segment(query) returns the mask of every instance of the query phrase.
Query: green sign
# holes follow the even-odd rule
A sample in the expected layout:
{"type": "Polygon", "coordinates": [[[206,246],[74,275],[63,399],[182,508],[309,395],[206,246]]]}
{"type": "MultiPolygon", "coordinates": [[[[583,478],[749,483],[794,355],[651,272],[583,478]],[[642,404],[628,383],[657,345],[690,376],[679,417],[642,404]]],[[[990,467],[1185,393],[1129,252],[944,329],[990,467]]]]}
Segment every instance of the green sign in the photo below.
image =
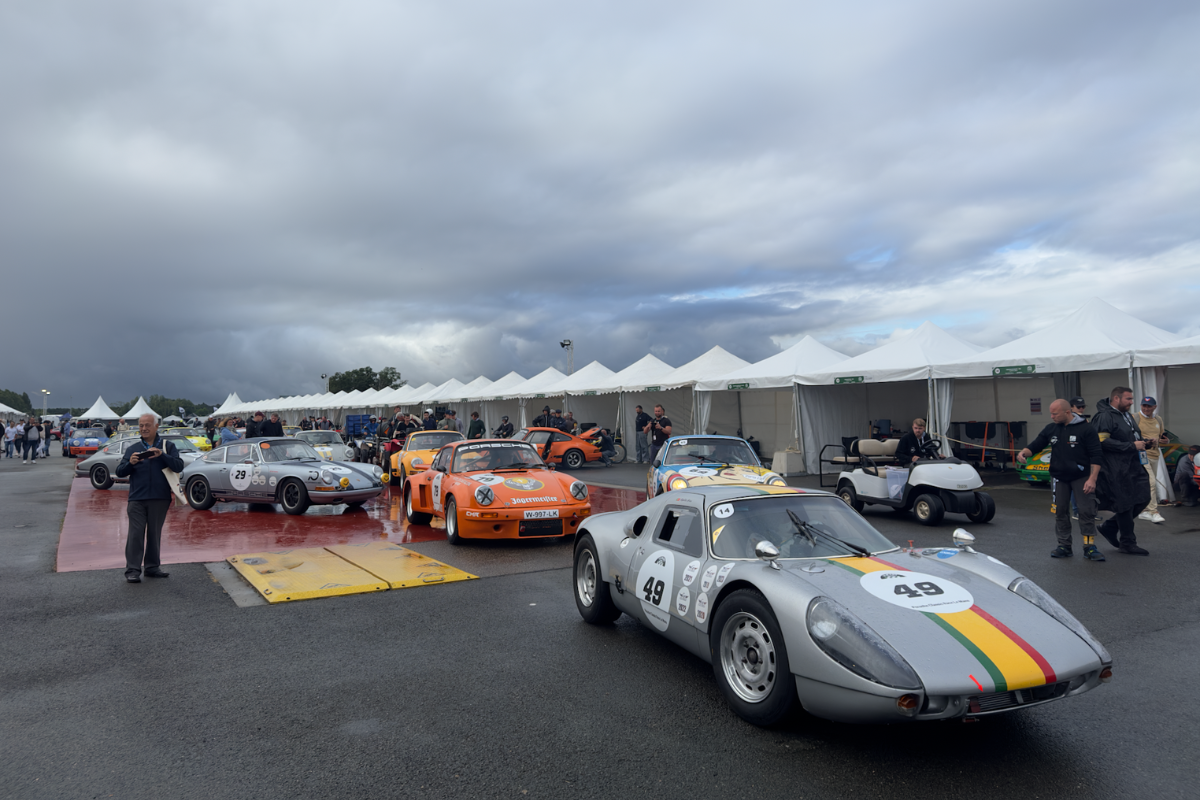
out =
{"type": "Polygon", "coordinates": [[[1017,366],[1002,366],[993,368],[992,372],[993,376],[1018,375],[1036,374],[1036,369],[1035,365],[1019,365],[1017,366]]]}
{"type": "Polygon", "coordinates": [[[656,392],[661,391],[661,386],[646,386],[643,391],[648,392],[656,392]]]}
{"type": "Polygon", "coordinates": [[[864,383],[864,376],[847,376],[843,377],[838,377],[834,380],[835,385],[864,383]]]}
{"type": "Polygon", "coordinates": [[[585,391],[584,394],[586,396],[594,396],[596,395],[596,391],[585,391]]]}
{"type": "Polygon", "coordinates": [[[547,396],[544,394],[536,394],[535,397],[538,398],[544,398],[547,396]]]}
{"type": "Polygon", "coordinates": [[[730,390],[735,390],[750,389],[750,383],[735,383],[733,384],[728,384],[727,389],[730,390]]]}

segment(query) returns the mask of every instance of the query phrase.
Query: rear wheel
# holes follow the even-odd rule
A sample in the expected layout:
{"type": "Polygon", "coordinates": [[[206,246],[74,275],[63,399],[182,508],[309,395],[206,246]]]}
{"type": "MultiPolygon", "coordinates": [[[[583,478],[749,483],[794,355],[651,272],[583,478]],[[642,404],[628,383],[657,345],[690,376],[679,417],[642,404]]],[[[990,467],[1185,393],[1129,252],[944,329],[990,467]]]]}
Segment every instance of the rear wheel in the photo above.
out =
{"type": "Polygon", "coordinates": [[[107,467],[102,464],[98,464],[91,469],[90,474],[90,479],[94,488],[98,490],[107,490],[113,485],[114,481],[107,467]]]}
{"type": "Polygon", "coordinates": [[[406,518],[410,524],[428,524],[431,519],[431,514],[420,512],[414,510],[411,486],[406,486],[404,492],[405,512],[406,518]]]}
{"type": "Polygon", "coordinates": [[[710,631],[710,651],[715,676],[728,703],[739,716],[752,724],[766,726],[779,721],[790,711],[795,701],[795,684],[790,671],[785,644],[776,618],[763,596],[753,589],[742,589],[731,593],[714,614],[710,631]]]}
{"type": "Polygon", "coordinates": [[[307,490],[298,480],[292,479],[287,481],[282,485],[279,495],[281,504],[285,512],[291,515],[301,515],[306,512],[310,504],[307,490]]]}
{"type": "Polygon", "coordinates": [[[993,499],[987,493],[981,492],[975,492],[974,495],[976,503],[974,510],[966,515],[972,523],[987,523],[995,516],[995,504],[993,499]]]}
{"type": "Polygon", "coordinates": [[[460,531],[455,498],[451,497],[447,499],[445,515],[445,525],[448,542],[453,545],[461,544],[460,531]]]}
{"type": "Polygon", "coordinates": [[[576,449],[570,449],[564,455],[562,461],[563,467],[567,469],[578,469],[583,466],[586,460],[582,452],[576,449]]]}
{"type": "Polygon", "coordinates": [[[943,504],[939,497],[929,494],[921,494],[913,505],[913,512],[921,523],[928,526],[937,526],[942,520],[945,512],[943,504]]]}
{"type": "Polygon", "coordinates": [[[609,586],[602,577],[595,543],[590,535],[584,534],[579,540],[575,549],[573,573],[576,605],[583,619],[590,624],[606,624],[615,621],[622,613],[613,603],[609,586]]]}
{"type": "Polygon", "coordinates": [[[206,479],[202,477],[196,477],[187,484],[186,491],[186,497],[189,504],[194,510],[206,510],[212,507],[215,503],[215,499],[212,494],[208,483],[206,479]]]}
{"type": "Polygon", "coordinates": [[[845,503],[856,511],[861,513],[864,505],[858,498],[854,486],[848,483],[842,486],[838,491],[838,495],[845,503]]]}

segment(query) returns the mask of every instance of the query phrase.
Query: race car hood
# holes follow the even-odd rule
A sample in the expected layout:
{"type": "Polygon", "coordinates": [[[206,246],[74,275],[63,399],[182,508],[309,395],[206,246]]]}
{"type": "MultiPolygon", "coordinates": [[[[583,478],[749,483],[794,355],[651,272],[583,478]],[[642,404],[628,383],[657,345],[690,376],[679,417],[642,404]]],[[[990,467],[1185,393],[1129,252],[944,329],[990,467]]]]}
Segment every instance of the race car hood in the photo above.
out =
{"type": "Polygon", "coordinates": [[[334,479],[334,486],[344,490],[373,488],[381,483],[369,469],[353,462],[303,461],[298,460],[269,463],[256,468],[256,470],[265,470],[269,472],[277,472],[280,467],[294,468],[309,482],[319,481],[322,473],[330,473],[334,479]],[[308,470],[308,475],[304,475],[303,470],[308,470]]]}
{"type": "Polygon", "coordinates": [[[689,487],[725,484],[762,484],[777,476],[775,472],[765,468],[746,465],[699,464],[690,466],[667,467],[664,482],[669,486],[669,481],[678,476],[687,481],[689,487]]]}
{"type": "Polygon", "coordinates": [[[530,508],[559,505],[577,502],[569,490],[574,480],[547,470],[530,470],[525,472],[515,471],[468,473],[461,476],[475,484],[490,487],[495,494],[497,505],[513,508],[530,508]]]}
{"type": "Polygon", "coordinates": [[[411,465],[420,466],[424,467],[429,465],[438,451],[437,449],[432,449],[428,450],[422,450],[404,451],[401,457],[411,465]]]}
{"type": "Polygon", "coordinates": [[[953,565],[954,558],[987,558],[979,554],[966,554],[956,550],[943,550],[916,559],[903,552],[880,557],[833,559],[821,563],[823,573],[801,572],[797,562],[785,562],[784,569],[846,607],[897,649],[919,675],[928,693],[962,694],[1000,692],[1051,684],[1100,667],[1100,657],[1081,638],[1030,602],[985,577],[953,565]]]}

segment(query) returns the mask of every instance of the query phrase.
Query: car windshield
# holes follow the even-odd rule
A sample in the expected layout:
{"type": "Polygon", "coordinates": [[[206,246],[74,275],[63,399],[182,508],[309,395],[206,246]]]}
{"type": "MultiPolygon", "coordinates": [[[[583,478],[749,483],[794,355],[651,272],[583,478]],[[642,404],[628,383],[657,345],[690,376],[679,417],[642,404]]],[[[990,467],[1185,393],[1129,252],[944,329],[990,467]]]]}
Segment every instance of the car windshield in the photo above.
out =
{"type": "Polygon", "coordinates": [[[278,462],[294,460],[322,460],[320,455],[307,443],[298,439],[274,440],[268,442],[262,442],[258,445],[260,449],[260,454],[266,462],[278,462]]]}
{"type": "Polygon", "coordinates": [[[779,547],[781,558],[822,558],[859,555],[858,551],[842,542],[876,553],[894,549],[895,545],[876,530],[860,515],[836,497],[795,495],[790,494],[759,497],[715,504],[709,511],[713,553],[719,558],[756,559],[755,548],[759,542],[768,541],[779,547]]]}
{"type": "Polygon", "coordinates": [[[83,429],[73,432],[72,437],[75,438],[104,438],[104,431],[101,429],[83,429]]]}
{"type": "Polygon", "coordinates": [[[469,472],[511,469],[545,468],[544,463],[534,448],[524,443],[507,440],[503,442],[484,442],[456,447],[452,472],[469,472]]]}
{"type": "Polygon", "coordinates": [[[452,442],[464,440],[464,436],[456,432],[442,431],[432,431],[421,433],[415,433],[410,436],[406,444],[405,450],[434,450],[452,442]]]}
{"type": "Polygon", "coordinates": [[[189,437],[194,436],[204,436],[205,432],[201,429],[191,428],[175,428],[170,431],[171,434],[176,435],[189,437]]]}
{"type": "Polygon", "coordinates": [[[297,434],[295,438],[312,445],[341,444],[342,442],[340,435],[333,431],[303,431],[297,434]]]}
{"type": "Polygon", "coordinates": [[[760,463],[747,443],[743,440],[707,437],[691,437],[673,442],[668,449],[665,461],[667,465],[693,465],[705,463],[717,463],[759,466],[760,463]]]}
{"type": "Polygon", "coordinates": [[[176,448],[180,452],[200,452],[200,448],[188,439],[181,436],[172,436],[167,438],[176,448]]]}

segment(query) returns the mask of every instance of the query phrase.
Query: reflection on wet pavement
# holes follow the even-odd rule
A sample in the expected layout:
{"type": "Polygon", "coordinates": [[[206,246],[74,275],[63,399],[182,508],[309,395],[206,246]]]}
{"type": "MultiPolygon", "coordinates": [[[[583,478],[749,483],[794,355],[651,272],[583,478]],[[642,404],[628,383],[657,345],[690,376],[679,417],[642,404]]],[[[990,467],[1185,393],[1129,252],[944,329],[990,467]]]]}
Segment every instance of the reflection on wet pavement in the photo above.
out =
{"type": "MultiPolygon", "coordinates": [[[[391,487],[356,511],[342,506],[314,506],[301,516],[289,516],[277,506],[219,503],[208,511],[196,511],[185,505],[173,505],[167,516],[162,535],[162,562],[166,564],[220,561],[233,554],[299,547],[316,547],[384,540],[400,544],[445,540],[444,526],[436,518],[432,525],[411,525],[404,519],[401,487],[391,487]]],[[[87,477],[73,480],[59,545],[57,568],[58,572],[123,568],[127,524],[126,507],[128,495],[124,486],[104,491],[93,489],[87,477]]],[[[634,490],[591,487],[593,513],[628,509],[642,501],[645,493],[634,490]]]]}

